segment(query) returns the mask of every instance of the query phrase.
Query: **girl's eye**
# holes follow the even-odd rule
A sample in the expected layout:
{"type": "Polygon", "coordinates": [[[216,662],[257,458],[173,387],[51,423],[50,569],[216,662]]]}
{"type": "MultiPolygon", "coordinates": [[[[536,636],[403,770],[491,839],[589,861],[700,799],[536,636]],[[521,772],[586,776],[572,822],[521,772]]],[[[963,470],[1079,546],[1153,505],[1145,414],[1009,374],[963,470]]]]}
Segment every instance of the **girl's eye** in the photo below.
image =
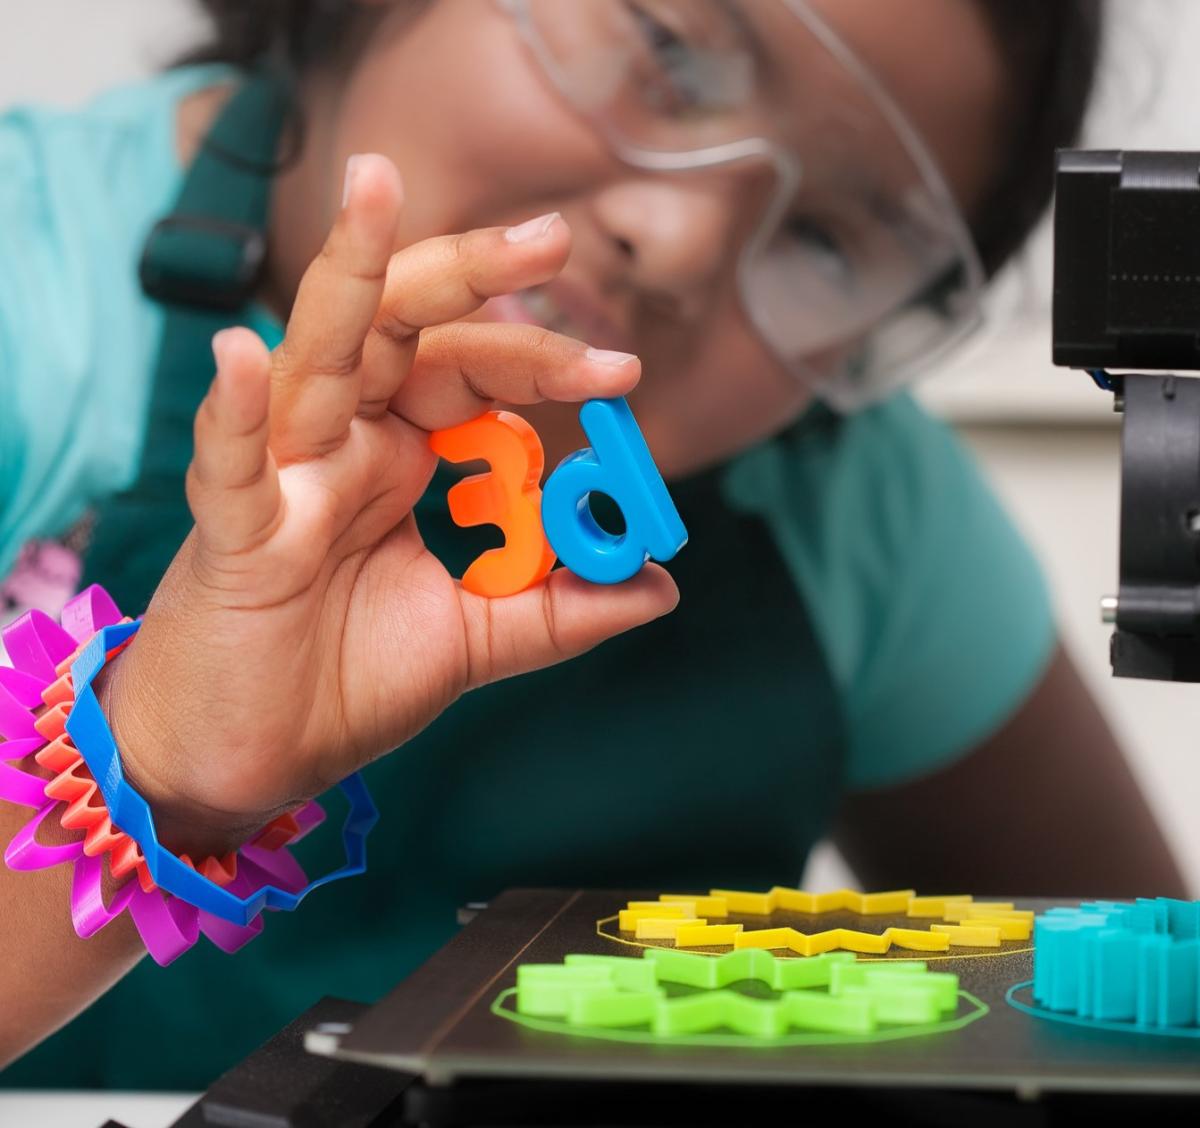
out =
{"type": "Polygon", "coordinates": [[[851,258],[836,235],[827,227],[811,217],[803,216],[792,216],[786,220],[784,228],[789,244],[797,251],[804,254],[807,260],[825,280],[845,289],[853,288],[855,278],[854,266],[851,258]]]}
{"type": "Polygon", "coordinates": [[[628,7],[646,43],[656,54],[670,58],[673,51],[677,54],[680,48],[686,46],[677,33],[654,16],[650,11],[635,3],[630,3],[628,7]]]}

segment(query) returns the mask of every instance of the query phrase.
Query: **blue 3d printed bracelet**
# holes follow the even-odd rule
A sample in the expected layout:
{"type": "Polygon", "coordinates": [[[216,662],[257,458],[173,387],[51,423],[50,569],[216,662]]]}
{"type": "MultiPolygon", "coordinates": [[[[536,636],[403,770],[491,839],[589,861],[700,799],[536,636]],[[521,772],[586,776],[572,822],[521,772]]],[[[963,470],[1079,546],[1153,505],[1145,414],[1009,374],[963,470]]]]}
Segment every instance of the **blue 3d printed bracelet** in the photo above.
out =
{"type": "Polygon", "coordinates": [[[347,861],[342,867],[293,892],[270,884],[245,897],[238,897],[189,866],[159,843],[150,806],[125,779],[115,738],[100,707],[92,682],[105,665],[108,653],[130,639],[140,627],[140,622],[104,627],[71,665],[76,701],[65,725],[68,733],[98,785],[114,823],[139,844],[154,884],[183,901],[232,924],[246,926],[265,909],[293,911],[308,893],[335,880],[364,873],[366,866],[366,838],[379,816],[360,773],[354,773],[338,785],[351,806],[341,831],[347,861]]]}

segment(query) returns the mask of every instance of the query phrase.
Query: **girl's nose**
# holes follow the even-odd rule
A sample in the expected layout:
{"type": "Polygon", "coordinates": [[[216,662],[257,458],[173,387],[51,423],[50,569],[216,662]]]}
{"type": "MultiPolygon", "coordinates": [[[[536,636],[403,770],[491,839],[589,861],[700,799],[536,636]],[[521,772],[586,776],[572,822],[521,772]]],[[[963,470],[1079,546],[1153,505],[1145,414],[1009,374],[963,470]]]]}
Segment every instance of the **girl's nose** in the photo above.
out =
{"type": "Polygon", "coordinates": [[[737,178],[714,175],[659,176],[630,178],[606,185],[595,197],[594,206],[599,228],[625,259],[629,280],[639,288],[666,293],[680,299],[711,283],[735,262],[738,233],[745,228],[744,218],[738,215],[737,178]]]}

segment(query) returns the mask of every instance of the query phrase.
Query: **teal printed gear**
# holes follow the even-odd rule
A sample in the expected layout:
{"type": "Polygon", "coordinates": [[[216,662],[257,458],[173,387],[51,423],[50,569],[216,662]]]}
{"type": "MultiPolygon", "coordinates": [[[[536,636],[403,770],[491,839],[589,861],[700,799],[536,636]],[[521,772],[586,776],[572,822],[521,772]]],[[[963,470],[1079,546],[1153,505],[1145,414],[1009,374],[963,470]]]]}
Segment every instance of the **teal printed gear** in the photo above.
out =
{"type": "Polygon", "coordinates": [[[1033,994],[1035,1004],[1046,1011],[1104,1024],[1123,1023],[1148,1031],[1200,1031],[1200,902],[1163,899],[1139,899],[1136,903],[1090,902],[1075,908],[1056,908],[1036,919],[1033,994]]]}

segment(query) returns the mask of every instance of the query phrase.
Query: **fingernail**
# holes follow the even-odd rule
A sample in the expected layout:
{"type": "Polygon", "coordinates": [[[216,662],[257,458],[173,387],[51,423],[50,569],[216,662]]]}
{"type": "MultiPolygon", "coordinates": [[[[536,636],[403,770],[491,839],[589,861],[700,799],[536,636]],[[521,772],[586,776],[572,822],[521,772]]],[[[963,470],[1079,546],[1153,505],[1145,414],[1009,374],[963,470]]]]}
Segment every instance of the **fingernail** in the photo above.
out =
{"type": "Polygon", "coordinates": [[[226,328],[215,333],[212,339],[211,345],[213,353],[218,369],[222,367],[223,359],[223,355],[232,336],[235,334],[235,330],[231,328],[226,328]]]}
{"type": "Polygon", "coordinates": [[[342,208],[346,207],[350,199],[355,178],[362,161],[362,155],[352,155],[347,162],[344,181],[342,203],[342,208]]]}
{"type": "Polygon", "coordinates": [[[628,363],[636,358],[634,354],[611,350],[600,349],[589,347],[586,351],[586,356],[588,360],[599,364],[613,366],[620,366],[628,363]]]}
{"type": "Polygon", "coordinates": [[[557,211],[527,221],[519,225],[508,228],[505,233],[505,239],[511,243],[522,243],[531,242],[544,238],[561,215],[557,211]]]}

